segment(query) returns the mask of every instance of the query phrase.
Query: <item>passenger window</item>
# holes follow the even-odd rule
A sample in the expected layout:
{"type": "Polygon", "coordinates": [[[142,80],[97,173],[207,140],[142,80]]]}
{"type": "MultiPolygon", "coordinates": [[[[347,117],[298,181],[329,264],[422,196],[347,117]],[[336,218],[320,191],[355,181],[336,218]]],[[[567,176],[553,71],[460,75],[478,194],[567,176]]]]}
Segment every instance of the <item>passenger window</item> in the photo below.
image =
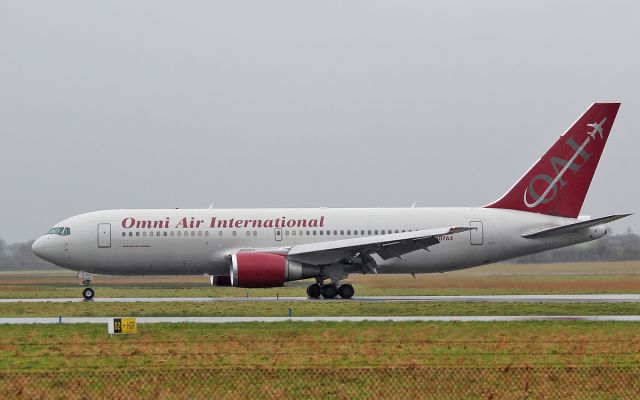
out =
{"type": "Polygon", "coordinates": [[[374,234],[377,235],[378,235],[378,230],[374,230],[374,234]]]}
{"type": "Polygon", "coordinates": [[[123,237],[126,236],[126,232],[122,232],[122,235],[123,237]]]}
{"type": "Polygon", "coordinates": [[[372,231],[370,230],[368,230],[368,234],[369,236],[372,235],[372,231]]]}
{"type": "Polygon", "coordinates": [[[349,230],[347,230],[347,235],[351,235],[351,231],[349,230]]]}
{"type": "Polygon", "coordinates": [[[130,237],[133,236],[133,232],[129,232],[129,235],[130,237]]]}
{"type": "Polygon", "coordinates": [[[308,229],[306,232],[307,237],[308,236],[310,235],[310,231],[308,229]]]}
{"type": "Polygon", "coordinates": [[[250,231],[246,231],[246,236],[250,236],[251,235],[250,231]]]}
{"type": "Polygon", "coordinates": [[[170,234],[171,237],[174,237],[174,233],[175,235],[174,231],[171,231],[170,234]]]}
{"type": "Polygon", "coordinates": [[[313,232],[314,237],[315,235],[316,237],[317,232],[315,229],[313,232]]]}
{"type": "Polygon", "coordinates": [[[328,237],[331,233],[331,231],[329,230],[328,231],[327,229],[326,234],[328,237]]]}
{"type": "Polygon", "coordinates": [[[202,231],[198,231],[198,236],[201,237],[202,235],[202,231]]]}
{"type": "Polygon", "coordinates": [[[233,236],[236,236],[237,234],[238,233],[234,230],[232,233],[233,236]]]}
{"type": "Polygon", "coordinates": [[[137,234],[134,236],[139,237],[140,236],[140,232],[139,231],[135,233],[137,234]]]}
{"type": "Polygon", "coordinates": [[[177,231],[177,236],[180,237],[181,237],[181,231],[177,231]]]}
{"type": "Polygon", "coordinates": [[[287,230],[285,230],[285,236],[289,236],[289,231],[287,230]]]}
{"type": "Polygon", "coordinates": [[[147,232],[145,231],[143,231],[142,234],[143,237],[146,237],[147,236],[147,232]]]}
{"type": "Polygon", "coordinates": [[[399,233],[399,232],[396,228],[395,233],[399,233]]]}
{"type": "Polygon", "coordinates": [[[219,236],[223,236],[223,232],[221,231],[219,231],[219,236]]]}
{"type": "Polygon", "coordinates": [[[291,233],[294,237],[296,235],[296,231],[294,230],[292,230],[291,233]]]}
{"type": "Polygon", "coordinates": [[[195,231],[191,231],[191,236],[194,237],[195,235],[195,231]]]}
{"type": "Polygon", "coordinates": [[[360,234],[362,235],[365,235],[365,231],[363,230],[362,229],[360,234]]]}
{"type": "Polygon", "coordinates": [[[340,235],[344,235],[344,230],[340,230],[340,235]]]}
{"type": "Polygon", "coordinates": [[[168,233],[166,231],[164,231],[163,236],[166,236],[164,237],[168,236],[168,233]]]}
{"type": "Polygon", "coordinates": [[[149,231],[149,236],[153,237],[154,235],[153,236],[153,231],[151,231],[150,233],[149,231]]]}
{"type": "MultiPolygon", "coordinates": [[[[325,234],[324,233],[324,231],[320,230],[319,233],[321,235],[325,234]]],[[[314,233],[315,235],[315,232],[314,233]]]]}
{"type": "Polygon", "coordinates": [[[303,232],[301,229],[299,232],[299,236],[303,236],[303,232]]]}
{"type": "Polygon", "coordinates": [[[257,236],[257,231],[253,231],[253,236],[257,236]]]}
{"type": "Polygon", "coordinates": [[[209,231],[205,231],[205,236],[209,236],[209,231]]]}

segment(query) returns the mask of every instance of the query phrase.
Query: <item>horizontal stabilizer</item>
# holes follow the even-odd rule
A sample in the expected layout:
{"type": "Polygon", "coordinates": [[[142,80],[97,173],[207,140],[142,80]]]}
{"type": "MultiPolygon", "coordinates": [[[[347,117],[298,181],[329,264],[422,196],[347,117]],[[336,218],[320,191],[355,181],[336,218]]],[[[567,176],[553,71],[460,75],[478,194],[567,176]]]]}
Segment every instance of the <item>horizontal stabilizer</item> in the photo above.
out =
{"type": "Polygon", "coordinates": [[[521,235],[524,238],[541,238],[576,232],[588,228],[611,222],[631,215],[633,214],[620,214],[618,215],[613,215],[589,220],[566,225],[525,233],[521,235]]]}

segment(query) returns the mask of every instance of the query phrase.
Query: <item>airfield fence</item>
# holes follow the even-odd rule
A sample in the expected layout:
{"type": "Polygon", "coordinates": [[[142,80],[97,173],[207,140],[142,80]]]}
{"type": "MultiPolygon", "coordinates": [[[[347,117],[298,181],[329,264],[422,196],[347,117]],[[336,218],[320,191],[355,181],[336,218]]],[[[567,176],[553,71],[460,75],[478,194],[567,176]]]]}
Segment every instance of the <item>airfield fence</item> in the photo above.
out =
{"type": "Polygon", "coordinates": [[[162,399],[185,398],[196,399],[315,398],[338,399],[390,398],[397,399],[457,399],[461,398],[494,399],[528,399],[551,398],[575,399],[592,398],[637,399],[640,392],[640,366],[530,367],[434,367],[407,366],[399,367],[348,368],[273,368],[251,367],[242,368],[154,369],[23,371],[0,372],[0,399],[30,398],[98,399],[145,398],[162,399]]]}

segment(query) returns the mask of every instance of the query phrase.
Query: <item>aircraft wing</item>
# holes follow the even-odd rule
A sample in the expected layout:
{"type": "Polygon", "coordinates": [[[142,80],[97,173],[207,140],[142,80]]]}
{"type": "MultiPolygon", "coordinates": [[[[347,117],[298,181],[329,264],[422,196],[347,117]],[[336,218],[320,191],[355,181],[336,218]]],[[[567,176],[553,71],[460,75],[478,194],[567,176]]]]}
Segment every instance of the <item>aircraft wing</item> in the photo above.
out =
{"type": "Polygon", "coordinates": [[[449,227],[433,229],[354,238],[297,245],[293,246],[288,252],[288,259],[314,265],[326,265],[352,259],[357,256],[369,256],[375,253],[384,260],[396,257],[401,258],[405,254],[421,249],[427,250],[431,246],[439,243],[438,236],[455,234],[476,229],[476,227],[449,227]]]}

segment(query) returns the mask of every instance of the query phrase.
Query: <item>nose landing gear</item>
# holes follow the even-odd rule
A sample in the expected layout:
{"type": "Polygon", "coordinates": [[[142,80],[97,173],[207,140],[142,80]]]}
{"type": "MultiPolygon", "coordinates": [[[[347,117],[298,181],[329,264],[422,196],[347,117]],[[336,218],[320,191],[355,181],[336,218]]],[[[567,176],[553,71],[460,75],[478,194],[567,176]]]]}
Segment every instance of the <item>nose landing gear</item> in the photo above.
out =
{"type": "Polygon", "coordinates": [[[90,300],[94,297],[95,293],[93,289],[89,287],[88,287],[83,290],[82,294],[85,300],[90,300]]]}
{"type": "Polygon", "coordinates": [[[83,296],[85,300],[90,300],[94,297],[95,293],[94,289],[91,288],[92,280],[92,274],[84,272],[78,272],[78,278],[82,279],[82,283],[85,287],[85,288],[82,293],[82,297],[83,296]]]}
{"type": "Polygon", "coordinates": [[[355,291],[352,285],[347,283],[338,285],[334,283],[324,284],[320,282],[312,284],[307,287],[307,293],[308,297],[316,299],[322,297],[326,299],[331,299],[340,296],[341,298],[348,299],[353,297],[355,291]]]}

